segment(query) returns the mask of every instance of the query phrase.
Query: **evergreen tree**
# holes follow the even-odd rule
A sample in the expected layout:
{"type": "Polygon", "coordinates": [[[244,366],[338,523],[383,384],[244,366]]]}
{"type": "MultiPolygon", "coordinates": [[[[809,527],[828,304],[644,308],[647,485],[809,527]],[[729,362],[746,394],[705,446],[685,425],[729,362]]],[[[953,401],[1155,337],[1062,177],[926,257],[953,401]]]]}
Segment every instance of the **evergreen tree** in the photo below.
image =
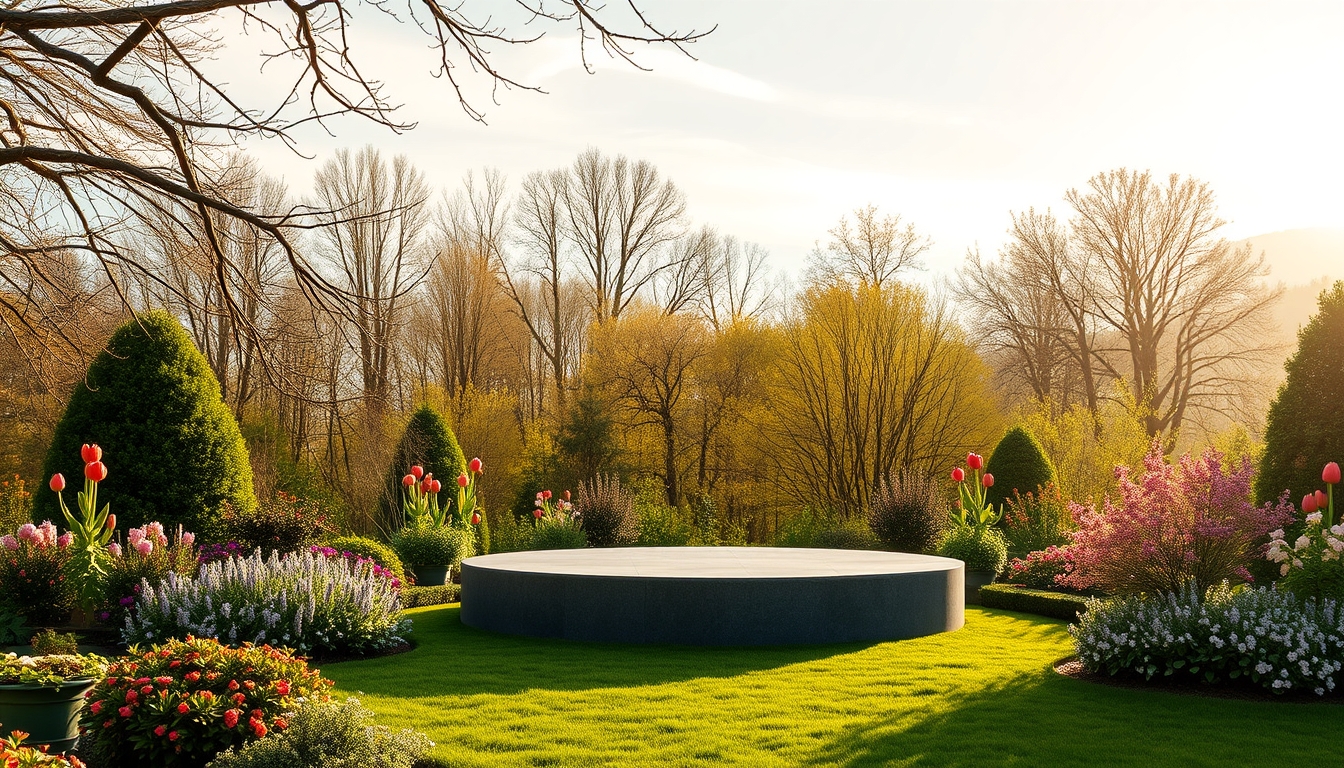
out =
{"type": "Polygon", "coordinates": [[[402,525],[402,480],[412,466],[419,465],[441,482],[443,488],[439,496],[441,503],[448,506],[456,499],[456,477],[466,472],[467,462],[458,441],[445,419],[429,405],[425,403],[411,417],[396,448],[393,461],[388,471],[383,498],[384,519],[392,529],[402,525]]]}
{"type": "Polygon", "coordinates": [[[1259,503],[1276,500],[1286,489],[1295,504],[1306,494],[1324,487],[1321,478],[1322,467],[1329,461],[1344,461],[1344,281],[1337,281],[1318,298],[1318,311],[1298,333],[1298,349],[1285,364],[1287,376],[1268,412],[1265,434],[1265,446],[1256,483],[1256,496],[1259,503]]]}
{"type": "Polygon", "coordinates": [[[994,485],[986,491],[986,502],[1000,509],[1007,499],[1012,498],[1016,489],[1023,494],[1036,492],[1038,488],[1055,480],[1055,471],[1039,442],[1024,427],[1018,426],[1009,430],[997,445],[986,467],[986,472],[994,476],[994,485]]]}
{"type": "MultiPolygon", "coordinates": [[[[164,311],[144,312],[118,329],[90,366],[85,383],[78,384],[56,429],[44,466],[44,478],[60,472],[76,487],[84,480],[80,448],[85,443],[101,445],[110,474],[100,487],[100,499],[109,502],[122,530],[156,520],[169,527],[179,524],[207,540],[217,536],[226,505],[246,514],[256,508],[252,473],[246,446],[231,412],[221,398],[221,388],[207,362],[175,318],[164,311]]],[[[34,517],[61,520],[56,495],[45,489],[34,497],[34,517]]]]}

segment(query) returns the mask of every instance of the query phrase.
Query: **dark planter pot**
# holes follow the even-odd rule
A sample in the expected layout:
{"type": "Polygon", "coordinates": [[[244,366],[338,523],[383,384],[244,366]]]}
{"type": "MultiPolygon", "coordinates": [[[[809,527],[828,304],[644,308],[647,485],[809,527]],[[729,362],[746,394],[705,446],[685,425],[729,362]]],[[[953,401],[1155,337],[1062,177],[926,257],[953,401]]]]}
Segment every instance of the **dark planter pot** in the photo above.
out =
{"type": "Polygon", "coordinates": [[[996,574],[992,571],[975,571],[967,569],[965,573],[965,605],[980,605],[980,588],[993,582],[996,574]]]}
{"type": "Polygon", "coordinates": [[[78,736],[78,720],[85,693],[93,687],[94,680],[65,681],[58,687],[27,684],[0,685],[0,721],[6,734],[16,729],[30,734],[25,746],[49,745],[50,753],[62,753],[72,749],[78,736]]]}
{"type": "Polygon", "coordinates": [[[411,567],[414,573],[416,582],[416,586],[440,586],[445,585],[449,571],[449,566],[434,566],[412,565],[411,567]]]}

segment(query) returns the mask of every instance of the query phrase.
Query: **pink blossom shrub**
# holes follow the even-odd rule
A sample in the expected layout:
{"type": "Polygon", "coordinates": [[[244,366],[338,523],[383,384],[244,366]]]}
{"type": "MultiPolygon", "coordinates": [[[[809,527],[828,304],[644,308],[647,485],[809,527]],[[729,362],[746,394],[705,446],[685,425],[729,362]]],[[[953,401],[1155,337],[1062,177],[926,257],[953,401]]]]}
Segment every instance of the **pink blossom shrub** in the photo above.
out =
{"type": "Polygon", "coordinates": [[[1106,499],[1102,510],[1074,503],[1069,506],[1078,528],[1073,534],[1073,570],[1059,582],[1076,589],[1099,589],[1111,594],[1174,593],[1189,581],[1202,590],[1226,580],[1253,580],[1246,566],[1262,554],[1268,533],[1291,520],[1294,509],[1284,496],[1278,503],[1256,507],[1251,500],[1252,464],[1247,458],[1239,468],[1224,467],[1221,454],[1210,448],[1197,458],[1187,454],[1175,464],[1167,464],[1158,440],[1144,459],[1144,473],[1134,480],[1128,468],[1118,466],[1119,500],[1106,499]]]}
{"type": "Polygon", "coordinates": [[[1069,546],[1059,547],[1052,545],[1044,549],[1030,552],[1026,558],[1014,558],[1008,564],[1005,581],[1035,589],[1060,590],[1064,584],[1064,579],[1073,572],[1074,565],[1072,548],[1069,546]]]}

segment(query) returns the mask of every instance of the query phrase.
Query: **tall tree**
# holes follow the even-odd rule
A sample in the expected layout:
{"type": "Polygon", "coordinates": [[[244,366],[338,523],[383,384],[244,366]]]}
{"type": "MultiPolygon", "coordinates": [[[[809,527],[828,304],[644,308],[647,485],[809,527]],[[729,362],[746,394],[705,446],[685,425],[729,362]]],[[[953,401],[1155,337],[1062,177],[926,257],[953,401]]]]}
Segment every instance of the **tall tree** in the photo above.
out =
{"type": "Polygon", "coordinates": [[[864,283],[880,288],[892,283],[900,271],[920,266],[919,258],[932,244],[930,239],[918,233],[913,224],[907,222],[903,228],[900,215],[879,216],[877,206],[871,205],[854,210],[854,222],[852,226],[848,216],[842,216],[837,225],[828,232],[831,238],[824,251],[819,244],[812,253],[810,268],[814,282],[834,282],[838,281],[864,283]]]}

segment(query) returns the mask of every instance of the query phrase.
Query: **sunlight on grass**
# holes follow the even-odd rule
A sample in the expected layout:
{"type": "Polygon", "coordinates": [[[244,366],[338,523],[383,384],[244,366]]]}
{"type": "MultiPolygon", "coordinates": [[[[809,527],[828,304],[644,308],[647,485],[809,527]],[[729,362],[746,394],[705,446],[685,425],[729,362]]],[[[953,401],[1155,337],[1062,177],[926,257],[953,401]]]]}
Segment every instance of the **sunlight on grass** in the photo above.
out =
{"type": "Polygon", "coordinates": [[[408,654],[323,667],[344,693],[357,693],[386,725],[421,728],[436,742],[434,757],[452,766],[735,765],[765,766],[990,765],[1210,765],[1241,764],[1256,754],[1275,763],[1332,753],[1339,708],[1334,705],[1231,701],[1111,688],[1058,677],[1049,664],[1071,651],[1064,623],[1006,612],[969,608],[964,630],[915,640],[869,645],[742,649],[616,646],[516,638],[475,631],[459,624],[457,606],[413,610],[419,648],[408,654]]]}

